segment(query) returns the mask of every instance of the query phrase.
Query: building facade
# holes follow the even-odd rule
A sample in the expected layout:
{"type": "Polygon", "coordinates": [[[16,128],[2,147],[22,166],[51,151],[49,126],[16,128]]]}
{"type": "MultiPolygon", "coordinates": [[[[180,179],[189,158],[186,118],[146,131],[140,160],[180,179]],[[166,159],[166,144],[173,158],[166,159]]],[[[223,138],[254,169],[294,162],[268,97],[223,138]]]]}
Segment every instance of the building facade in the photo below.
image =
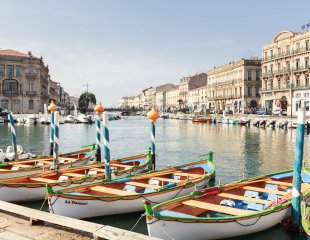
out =
{"type": "Polygon", "coordinates": [[[155,90],[155,102],[157,109],[161,111],[166,111],[167,109],[167,91],[168,91],[175,88],[176,86],[176,85],[168,83],[168,84],[161,85],[156,87],[155,90]]]}
{"type": "Polygon", "coordinates": [[[310,39],[310,31],[303,32],[281,31],[273,38],[272,43],[263,46],[262,51],[262,82],[261,99],[262,105],[272,111],[278,108],[287,110],[288,115],[296,115],[299,107],[305,107],[307,116],[310,116],[309,105],[309,96],[310,92],[309,75],[310,39]]]}
{"type": "Polygon", "coordinates": [[[171,111],[175,111],[181,108],[180,107],[178,100],[180,99],[179,90],[179,86],[175,86],[175,87],[171,89],[166,92],[166,110],[170,112],[171,111]]]}
{"type": "Polygon", "coordinates": [[[236,62],[232,62],[208,71],[208,82],[207,86],[208,90],[208,104],[207,108],[211,111],[231,111],[234,113],[244,113],[251,109],[257,109],[259,106],[261,82],[260,80],[261,72],[261,61],[255,58],[247,60],[243,59],[236,62]]]}
{"type": "Polygon", "coordinates": [[[0,103],[1,109],[11,111],[14,113],[37,113],[43,110],[43,104],[48,102],[49,98],[48,91],[49,71],[48,66],[45,65],[42,58],[35,57],[29,52],[26,54],[12,50],[0,50],[0,103]]]}

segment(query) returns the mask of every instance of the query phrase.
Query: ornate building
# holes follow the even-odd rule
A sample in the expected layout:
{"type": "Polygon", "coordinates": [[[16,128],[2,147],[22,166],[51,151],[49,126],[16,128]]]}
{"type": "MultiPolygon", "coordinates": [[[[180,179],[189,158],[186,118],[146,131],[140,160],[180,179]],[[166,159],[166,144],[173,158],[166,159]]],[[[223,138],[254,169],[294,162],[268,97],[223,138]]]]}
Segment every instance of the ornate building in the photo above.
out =
{"type": "Polygon", "coordinates": [[[29,52],[26,54],[12,50],[0,50],[0,105],[2,110],[12,111],[15,113],[38,113],[39,111],[43,111],[43,104],[48,102],[49,98],[48,93],[49,69],[44,63],[42,57],[40,58],[35,57],[29,52]]]}
{"type": "Polygon", "coordinates": [[[286,109],[289,115],[296,115],[299,107],[302,106],[306,108],[307,114],[309,117],[309,96],[310,92],[309,77],[310,37],[310,31],[303,32],[281,31],[275,36],[270,44],[263,46],[262,51],[263,58],[262,61],[262,84],[261,99],[262,105],[271,110],[278,108],[286,109]]]}
{"type": "Polygon", "coordinates": [[[236,62],[232,62],[208,71],[208,81],[207,85],[208,97],[208,104],[207,108],[211,111],[218,111],[222,110],[229,111],[233,111],[233,113],[243,113],[250,109],[254,109],[258,108],[260,96],[259,91],[261,87],[260,74],[261,76],[261,61],[256,58],[247,60],[243,59],[236,62]]]}

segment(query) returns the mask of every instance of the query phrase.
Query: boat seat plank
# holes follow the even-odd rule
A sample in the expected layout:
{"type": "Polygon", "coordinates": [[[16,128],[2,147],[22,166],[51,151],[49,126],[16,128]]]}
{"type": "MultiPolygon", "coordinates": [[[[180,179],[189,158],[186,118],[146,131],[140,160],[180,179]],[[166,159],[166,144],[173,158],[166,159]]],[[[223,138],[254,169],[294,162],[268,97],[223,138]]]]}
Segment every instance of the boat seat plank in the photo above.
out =
{"type": "Polygon", "coordinates": [[[35,177],[34,178],[30,178],[30,180],[41,182],[47,183],[51,183],[58,182],[58,180],[49,179],[45,178],[35,177]]]}
{"type": "Polygon", "coordinates": [[[105,173],[105,169],[103,168],[92,168],[88,170],[90,171],[94,171],[101,172],[105,173]]]}
{"type": "Polygon", "coordinates": [[[48,165],[53,165],[53,162],[49,161],[45,161],[39,160],[41,161],[37,161],[38,164],[40,162],[45,164],[48,165]]]}
{"type": "Polygon", "coordinates": [[[64,173],[61,175],[72,177],[85,177],[85,175],[84,174],[72,173],[68,172],[70,173],[64,173]]]}
{"type": "Polygon", "coordinates": [[[173,179],[161,177],[152,177],[152,179],[161,181],[165,182],[169,182],[178,183],[182,181],[182,180],[173,179]]]}
{"type": "Polygon", "coordinates": [[[0,173],[2,171],[10,171],[12,170],[4,169],[0,169],[0,173]]]}
{"type": "Polygon", "coordinates": [[[246,186],[242,187],[243,189],[248,190],[260,192],[270,193],[273,194],[282,195],[286,195],[288,192],[281,191],[267,188],[262,188],[249,186],[246,186]]]}
{"type": "Polygon", "coordinates": [[[129,167],[133,167],[133,165],[120,164],[116,163],[112,163],[109,165],[117,167],[126,167],[124,168],[129,167]]]}
{"type": "Polygon", "coordinates": [[[186,200],[188,201],[184,201],[183,204],[186,205],[212,211],[222,213],[231,215],[236,216],[241,216],[251,214],[253,214],[253,211],[246,210],[228,207],[210,203],[203,202],[195,200],[186,200]]]}
{"type": "Polygon", "coordinates": [[[271,201],[264,200],[256,198],[252,198],[238,195],[227,193],[221,193],[217,194],[217,196],[225,198],[237,200],[241,200],[251,202],[260,203],[258,204],[263,204],[267,205],[270,204],[271,201]]]}
{"type": "Polygon", "coordinates": [[[162,188],[161,187],[161,186],[150,184],[143,183],[137,182],[126,182],[126,185],[130,185],[135,186],[147,188],[158,189],[162,188]]]}
{"type": "Polygon", "coordinates": [[[292,187],[292,183],[277,181],[271,180],[267,180],[266,183],[271,184],[280,185],[281,186],[292,187]]]}
{"type": "Polygon", "coordinates": [[[13,165],[16,166],[23,168],[25,168],[34,167],[32,165],[20,164],[15,164],[17,165],[13,165]]]}
{"type": "Polygon", "coordinates": [[[177,172],[173,173],[174,175],[179,176],[186,176],[187,177],[188,176],[194,178],[202,177],[204,175],[202,174],[198,174],[188,173],[180,172],[177,172]]]}
{"type": "Polygon", "coordinates": [[[70,161],[75,161],[80,159],[75,158],[61,157],[58,158],[61,160],[70,161]]]}
{"type": "MultiPolygon", "coordinates": [[[[304,193],[310,190],[310,184],[306,183],[302,183],[301,188],[301,192],[304,193]]],[[[290,192],[286,192],[288,193],[281,198],[288,200],[291,200],[292,196],[292,191],[288,191],[290,192]]]]}
{"type": "Polygon", "coordinates": [[[123,196],[127,195],[131,195],[133,194],[132,192],[116,189],[103,186],[93,186],[95,187],[90,187],[91,190],[99,192],[102,192],[106,194],[118,195],[123,196]]]}

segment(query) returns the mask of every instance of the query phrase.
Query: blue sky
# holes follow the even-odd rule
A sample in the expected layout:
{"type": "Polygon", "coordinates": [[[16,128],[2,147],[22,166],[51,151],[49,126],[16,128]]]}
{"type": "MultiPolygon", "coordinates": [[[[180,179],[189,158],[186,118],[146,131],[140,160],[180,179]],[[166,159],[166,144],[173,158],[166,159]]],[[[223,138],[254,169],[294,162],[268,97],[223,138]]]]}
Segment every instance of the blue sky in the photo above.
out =
{"type": "Polygon", "coordinates": [[[166,0],[149,1],[145,0],[94,0],[90,1],[72,0],[47,0],[43,1],[35,0],[2,0],[0,18],[1,26],[0,49],[13,49],[24,52],[31,50],[35,56],[43,56],[44,60],[50,67],[51,78],[55,81],[60,82],[71,95],[78,96],[85,91],[85,84],[90,83],[89,90],[95,93],[98,100],[107,106],[117,105],[118,99],[123,96],[136,95],[144,88],[170,82],[177,84],[181,77],[207,71],[215,66],[222,65],[231,61],[254,56],[261,56],[261,47],[265,44],[270,43],[278,31],[286,30],[301,31],[300,25],[310,22],[310,17],[309,13],[310,1],[289,1],[273,0],[267,1],[231,0],[202,1],[166,0]]]}

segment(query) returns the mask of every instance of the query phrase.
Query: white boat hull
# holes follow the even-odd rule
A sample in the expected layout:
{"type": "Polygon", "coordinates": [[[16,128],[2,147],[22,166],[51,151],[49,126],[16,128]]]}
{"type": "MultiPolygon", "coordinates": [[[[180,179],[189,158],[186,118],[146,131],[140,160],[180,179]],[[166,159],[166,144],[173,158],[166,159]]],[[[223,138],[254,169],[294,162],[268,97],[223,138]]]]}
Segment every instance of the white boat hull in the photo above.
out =
{"type": "MultiPolygon", "coordinates": [[[[44,185],[45,186],[33,187],[27,187],[23,186],[19,187],[9,187],[5,186],[1,187],[0,196],[0,200],[10,202],[26,202],[30,201],[41,200],[45,198],[46,194],[46,186],[44,185]]],[[[80,186],[84,184],[90,183],[90,181],[86,182],[79,183],[75,184],[66,183],[62,183],[62,186],[56,186],[58,185],[53,186],[53,190],[57,191],[65,187],[76,187],[80,186]]],[[[131,172],[133,173],[131,174],[136,174],[141,173],[146,170],[144,169],[140,169],[136,171],[131,172]]],[[[128,176],[128,174],[125,173],[116,177],[120,178],[123,178],[128,176]]],[[[102,181],[102,179],[97,179],[99,180],[95,180],[91,183],[94,183],[102,181]]]]}
{"type": "MultiPolygon", "coordinates": [[[[178,197],[186,195],[190,193],[194,190],[194,186],[189,187],[181,189],[179,188],[172,191],[165,191],[161,194],[150,196],[148,194],[144,194],[139,197],[135,199],[124,199],[108,201],[108,198],[105,198],[106,201],[93,199],[85,200],[77,200],[69,198],[65,198],[61,196],[53,196],[48,199],[50,210],[50,212],[56,214],[79,219],[95,217],[101,216],[121,214],[142,211],[144,211],[143,200],[148,200],[154,203],[158,203],[162,202],[178,197]]],[[[197,184],[197,187],[201,187],[205,185],[208,180],[207,180],[197,184]]]]}
{"type": "Polygon", "coordinates": [[[173,239],[182,240],[199,240],[218,239],[234,237],[250,234],[265,230],[272,227],[276,225],[286,218],[290,216],[291,208],[289,207],[278,212],[274,212],[270,214],[259,217],[254,217],[249,219],[232,221],[230,222],[216,222],[212,223],[194,222],[189,222],[167,221],[159,219],[152,219],[151,221],[147,220],[147,227],[149,236],[155,237],[161,239],[165,239],[169,240],[173,239]]]}

